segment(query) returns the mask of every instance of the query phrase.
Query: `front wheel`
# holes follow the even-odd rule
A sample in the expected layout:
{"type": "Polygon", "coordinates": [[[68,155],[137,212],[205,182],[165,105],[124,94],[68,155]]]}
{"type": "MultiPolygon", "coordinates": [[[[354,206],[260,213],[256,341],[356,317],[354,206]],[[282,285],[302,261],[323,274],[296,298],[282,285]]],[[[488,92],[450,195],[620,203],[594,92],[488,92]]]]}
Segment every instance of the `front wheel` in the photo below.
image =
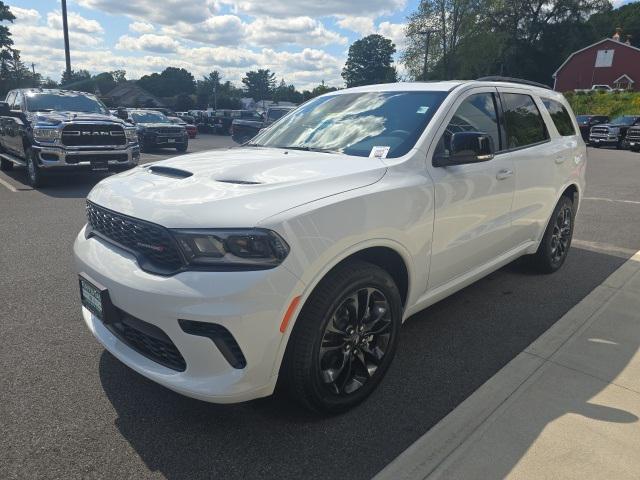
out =
{"type": "Polygon", "coordinates": [[[402,312],[402,305],[399,292],[392,278],[385,270],[363,261],[353,261],[337,267],[324,278],[311,295],[302,310],[290,338],[284,365],[285,380],[293,397],[308,409],[333,413],[345,411],[353,407],[368,397],[381,381],[395,354],[402,312]]]}
{"type": "Polygon", "coordinates": [[[188,148],[188,141],[185,141],[185,142],[176,146],[176,151],[181,152],[186,152],[188,148]]]}
{"type": "Polygon", "coordinates": [[[27,148],[25,152],[29,185],[33,188],[38,188],[43,186],[44,180],[44,175],[42,171],[35,158],[35,154],[31,148],[27,148]]]}
{"type": "Polygon", "coordinates": [[[531,258],[532,267],[542,273],[552,273],[558,270],[564,263],[571,245],[574,226],[575,213],[573,201],[564,195],[559,201],[550,219],[542,240],[537,252],[531,258]]]}
{"type": "Polygon", "coordinates": [[[1,158],[0,161],[0,170],[5,171],[9,171],[13,169],[14,165],[12,162],[3,158],[1,158]]]}

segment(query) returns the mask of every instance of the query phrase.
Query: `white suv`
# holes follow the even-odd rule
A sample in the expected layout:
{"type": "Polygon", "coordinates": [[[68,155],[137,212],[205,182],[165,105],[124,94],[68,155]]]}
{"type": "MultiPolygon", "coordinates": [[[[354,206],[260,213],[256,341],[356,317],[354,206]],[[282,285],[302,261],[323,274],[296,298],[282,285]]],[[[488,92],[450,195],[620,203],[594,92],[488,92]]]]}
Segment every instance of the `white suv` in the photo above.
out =
{"type": "Polygon", "coordinates": [[[137,168],[102,181],[88,194],[88,223],[74,242],[85,322],[100,342],[116,357],[141,374],[177,392],[210,402],[231,403],[271,395],[278,380],[307,407],[332,412],[345,410],[366,398],[382,379],[398,347],[398,331],[406,318],[521,256],[530,255],[531,265],[542,272],[553,272],[562,266],[570,247],[576,211],[584,185],[586,150],[573,114],[562,95],[531,84],[501,81],[453,81],[375,85],[337,91],[311,100],[283,118],[241,148],[197,153],[137,168]]]}

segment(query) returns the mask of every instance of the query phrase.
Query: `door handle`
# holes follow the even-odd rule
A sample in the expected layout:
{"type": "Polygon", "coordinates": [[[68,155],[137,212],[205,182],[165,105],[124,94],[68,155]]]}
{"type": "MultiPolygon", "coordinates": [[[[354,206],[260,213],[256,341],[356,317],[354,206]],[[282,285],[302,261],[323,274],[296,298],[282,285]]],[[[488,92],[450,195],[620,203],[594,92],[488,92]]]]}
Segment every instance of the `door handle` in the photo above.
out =
{"type": "Polygon", "coordinates": [[[509,169],[502,169],[496,174],[496,178],[499,180],[504,180],[512,176],[513,175],[513,171],[509,169]]]}
{"type": "Polygon", "coordinates": [[[566,157],[563,156],[555,158],[555,163],[557,164],[561,164],[565,162],[566,158],[566,157]]]}

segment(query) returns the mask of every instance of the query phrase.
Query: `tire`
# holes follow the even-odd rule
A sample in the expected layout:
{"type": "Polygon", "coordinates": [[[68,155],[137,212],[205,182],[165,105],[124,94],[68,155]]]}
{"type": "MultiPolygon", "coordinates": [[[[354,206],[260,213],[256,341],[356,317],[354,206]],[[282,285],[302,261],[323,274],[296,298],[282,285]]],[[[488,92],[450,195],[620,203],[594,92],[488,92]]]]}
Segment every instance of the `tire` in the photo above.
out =
{"type": "Polygon", "coordinates": [[[553,273],[560,269],[564,263],[568,254],[571,244],[574,227],[575,213],[573,201],[565,196],[561,197],[552,214],[537,252],[530,257],[532,267],[540,273],[553,273]]]}
{"type": "Polygon", "coordinates": [[[141,153],[148,153],[152,150],[148,143],[141,140],[139,143],[141,153]]]}
{"type": "Polygon", "coordinates": [[[3,158],[1,158],[0,161],[0,170],[5,171],[9,171],[13,169],[14,165],[12,162],[3,158]]]}
{"type": "Polygon", "coordinates": [[[188,141],[186,141],[182,144],[180,144],[176,146],[176,151],[181,152],[183,153],[187,151],[188,147],[188,141]]]}
{"type": "Polygon", "coordinates": [[[398,289],[390,275],[382,269],[369,263],[357,260],[338,266],[319,283],[305,304],[294,327],[288,344],[282,374],[290,395],[307,409],[330,413],[343,412],[355,406],[367,398],[381,381],[395,354],[402,312],[402,303],[398,289]],[[364,310],[358,310],[356,304],[369,306],[364,310]],[[364,315],[362,321],[358,321],[358,314],[364,315]]]}
{"type": "Polygon", "coordinates": [[[29,185],[33,188],[41,188],[44,184],[44,175],[42,171],[35,158],[33,150],[31,148],[27,148],[25,152],[26,161],[27,165],[27,176],[29,185]]]}

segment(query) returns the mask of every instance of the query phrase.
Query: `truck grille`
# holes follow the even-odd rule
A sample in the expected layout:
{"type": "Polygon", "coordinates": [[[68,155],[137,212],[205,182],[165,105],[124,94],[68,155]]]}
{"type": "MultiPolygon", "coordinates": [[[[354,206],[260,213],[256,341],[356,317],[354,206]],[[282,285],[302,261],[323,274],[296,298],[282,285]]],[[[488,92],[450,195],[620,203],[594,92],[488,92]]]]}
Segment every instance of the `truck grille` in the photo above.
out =
{"type": "Polygon", "coordinates": [[[607,127],[593,127],[591,130],[591,134],[602,135],[608,135],[609,133],[609,128],[607,127]]]}
{"type": "Polygon", "coordinates": [[[164,275],[169,275],[175,273],[184,265],[177,245],[167,229],[158,225],[117,213],[87,201],[87,218],[90,229],[89,234],[97,235],[130,251],[135,255],[141,268],[149,272],[164,275]]]}
{"type": "Polygon", "coordinates": [[[165,135],[179,135],[183,133],[183,132],[182,128],[178,127],[166,127],[162,128],[159,128],[157,132],[158,134],[165,135]]]}
{"type": "Polygon", "coordinates": [[[627,133],[627,137],[626,135],[627,140],[629,140],[640,141],[640,129],[632,128],[630,128],[627,133]]]}
{"type": "Polygon", "coordinates": [[[119,125],[72,124],[63,128],[62,135],[62,144],[66,146],[117,146],[126,144],[126,139],[123,127],[119,125]]]}

